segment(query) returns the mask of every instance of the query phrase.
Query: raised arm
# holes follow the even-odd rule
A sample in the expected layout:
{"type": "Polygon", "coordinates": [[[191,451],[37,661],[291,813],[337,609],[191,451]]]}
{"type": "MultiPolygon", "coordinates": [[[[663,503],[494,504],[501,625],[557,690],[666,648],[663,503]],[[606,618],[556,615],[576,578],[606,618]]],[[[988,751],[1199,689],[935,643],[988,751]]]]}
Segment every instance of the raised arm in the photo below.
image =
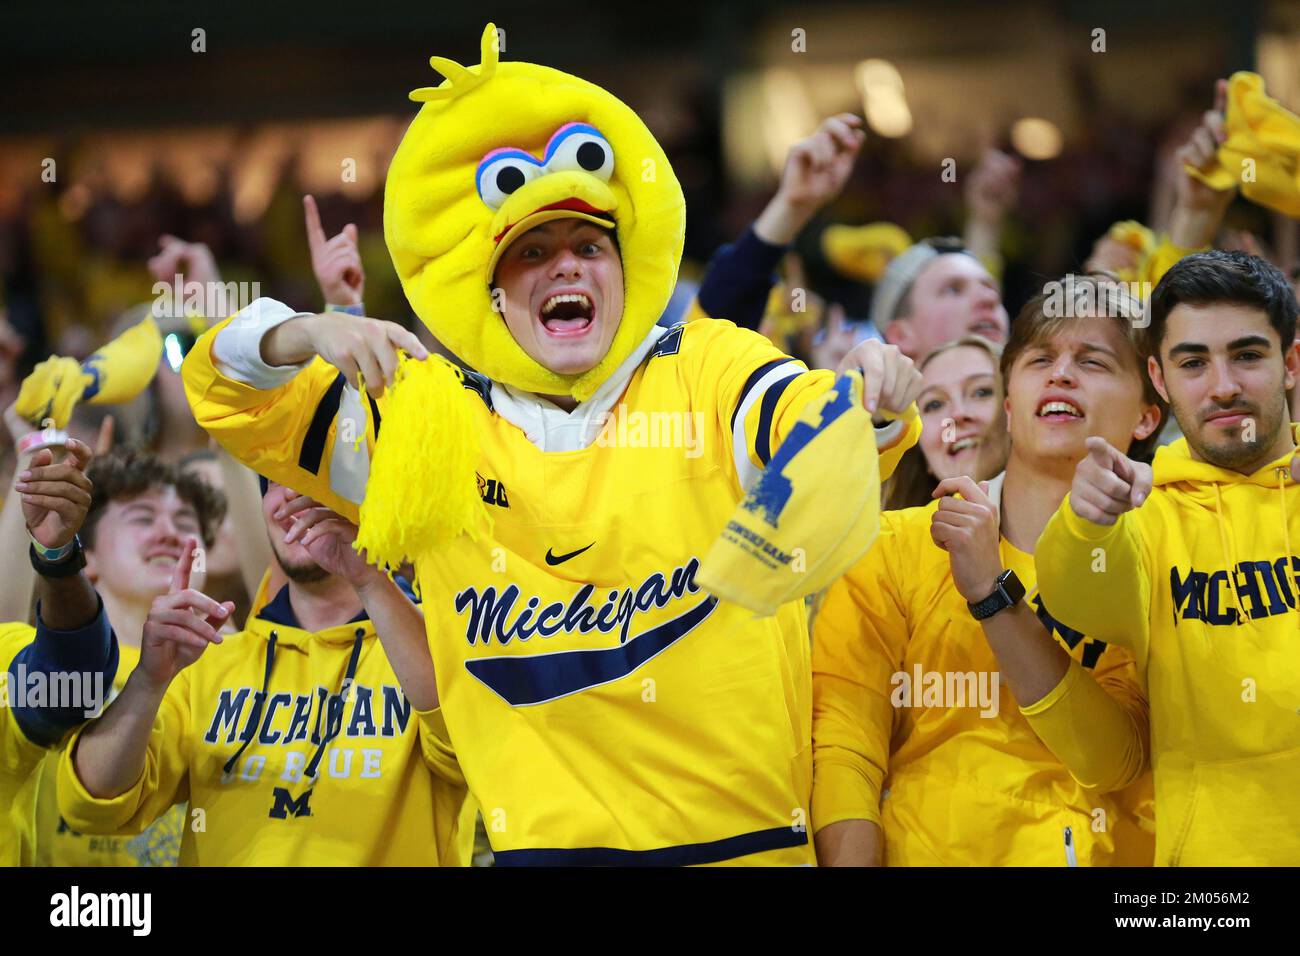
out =
{"type": "Polygon", "coordinates": [[[295,515],[295,521],[285,539],[287,544],[299,540],[321,567],[347,581],[355,589],[371,619],[405,695],[418,712],[439,707],[438,693],[422,615],[419,609],[385,573],[366,561],[353,547],[357,532],[355,525],[306,496],[298,496],[285,502],[277,517],[295,515]]]}
{"type": "MultiPolygon", "coordinates": [[[[1067,651],[1025,600],[981,620],[981,628],[1017,704],[1039,737],[1081,785],[1106,792],[1132,783],[1146,764],[1147,744],[1145,703],[1137,686],[1131,655],[1120,648],[1110,648],[1104,684],[1067,651]]],[[[932,518],[931,539],[948,553],[954,586],[969,603],[978,603],[993,594],[1001,572],[999,514],[983,488],[966,476],[942,481],[934,493],[941,501],[932,518]]]]}
{"type": "Polygon", "coordinates": [[[182,670],[197,661],[209,645],[223,642],[219,629],[235,608],[231,603],[220,604],[188,586],[198,541],[190,538],[173,575],[169,593],[154,602],[142,633],[140,662],[103,716],[89,724],[66,750],[59,769],[59,808],[72,827],[89,833],[139,832],[172,804],[187,797],[189,710],[186,683],[176,681],[182,670]]]}
{"type": "Polygon", "coordinates": [[[1145,662],[1149,637],[1150,582],[1136,515],[1130,512],[1145,500],[1153,484],[1150,466],[1132,461],[1098,437],[1088,438],[1089,455],[1078,464],[1071,490],[1045,528],[1035,548],[1035,563],[1040,595],[1056,620],[1093,638],[1129,648],[1141,667],[1145,662]]]}
{"type": "Polygon", "coordinates": [[[465,784],[441,710],[435,672],[422,612],[388,576],[374,567],[353,546],[357,532],[356,525],[302,495],[285,503],[285,513],[298,516],[286,537],[287,542],[299,540],[321,567],[349,582],[361,599],[401,687],[418,718],[422,754],[430,770],[455,785],[465,784]]]}
{"type": "Polygon", "coordinates": [[[260,298],[204,335],[187,356],[181,373],[195,418],[233,457],[258,473],[307,494],[355,521],[369,471],[369,455],[378,431],[385,387],[392,383],[400,349],[420,360],[429,354],[416,337],[400,325],[360,315],[364,282],[354,225],[327,239],[313,197],[304,197],[307,239],[314,270],[328,309],[322,314],[298,312],[275,300],[260,298]],[[359,391],[362,378],[367,396],[359,391]]]}
{"type": "Polygon", "coordinates": [[[784,254],[813,216],[842,191],[864,140],[860,117],[846,113],[827,118],[812,135],[795,143],[788,152],[777,191],[749,229],[735,242],[719,249],[710,260],[696,297],[701,310],[710,317],[727,319],[744,328],[757,329],[763,317],[775,279],[774,270],[784,254]]]}
{"type": "MultiPolygon", "coordinates": [[[[99,597],[81,569],[84,565],[77,536],[90,504],[90,484],[83,473],[91,457],[89,447],[74,439],[68,442],[64,459],[56,464],[49,448],[36,452],[14,486],[19,493],[18,506],[30,537],[27,549],[36,575],[37,614],[35,638],[9,662],[10,681],[23,671],[29,676],[43,673],[51,682],[68,674],[82,675],[83,686],[109,688],[118,663],[118,647],[99,597]]],[[[54,744],[103,705],[103,699],[82,699],[79,706],[65,700],[54,707],[20,702],[5,709],[28,739],[44,747],[54,744]]]]}

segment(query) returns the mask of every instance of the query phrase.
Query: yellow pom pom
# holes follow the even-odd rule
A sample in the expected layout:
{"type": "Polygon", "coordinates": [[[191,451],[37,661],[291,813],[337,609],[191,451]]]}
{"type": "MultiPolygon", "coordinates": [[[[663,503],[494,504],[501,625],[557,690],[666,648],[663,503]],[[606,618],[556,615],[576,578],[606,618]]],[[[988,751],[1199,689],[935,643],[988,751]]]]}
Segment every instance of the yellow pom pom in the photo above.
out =
{"type": "Polygon", "coordinates": [[[450,362],[436,355],[419,362],[403,355],[388,398],[366,488],[355,547],[366,551],[370,562],[390,569],[441,549],[463,533],[476,540],[491,530],[491,521],[478,494],[476,468],[480,452],[471,402],[475,399],[465,390],[461,371],[450,362]]]}

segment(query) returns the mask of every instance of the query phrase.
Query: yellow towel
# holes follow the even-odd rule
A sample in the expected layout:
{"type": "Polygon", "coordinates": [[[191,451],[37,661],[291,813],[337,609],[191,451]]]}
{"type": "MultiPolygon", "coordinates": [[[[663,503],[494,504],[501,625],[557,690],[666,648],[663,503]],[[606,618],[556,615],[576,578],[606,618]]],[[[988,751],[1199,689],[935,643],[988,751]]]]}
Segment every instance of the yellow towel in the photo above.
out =
{"type": "Polygon", "coordinates": [[[879,531],[879,463],[871,417],[862,406],[863,375],[855,370],[840,376],[824,396],[810,402],[706,556],[697,578],[701,585],[724,600],[732,601],[762,616],[773,615],[782,604],[819,592],[839,577],[867,551],[879,531]]]}
{"type": "Polygon", "coordinates": [[[17,413],[36,426],[48,420],[58,429],[65,428],[76,405],[82,401],[98,404],[119,404],[132,400],[148,386],[157,370],[162,352],[162,338],[155,320],[148,316],[125,331],[81,363],[72,358],[54,356],[38,364],[22,384],[16,405],[17,413]]]}
{"type": "Polygon", "coordinates": [[[1258,74],[1243,71],[1233,74],[1229,81],[1226,117],[1227,139],[1218,147],[1215,164],[1203,172],[1186,166],[1189,173],[1216,190],[1224,190],[1239,186],[1246,197],[1255,203],[1300,218],[1300,119],[1265,94],[1263,80],[1258,74]]]}

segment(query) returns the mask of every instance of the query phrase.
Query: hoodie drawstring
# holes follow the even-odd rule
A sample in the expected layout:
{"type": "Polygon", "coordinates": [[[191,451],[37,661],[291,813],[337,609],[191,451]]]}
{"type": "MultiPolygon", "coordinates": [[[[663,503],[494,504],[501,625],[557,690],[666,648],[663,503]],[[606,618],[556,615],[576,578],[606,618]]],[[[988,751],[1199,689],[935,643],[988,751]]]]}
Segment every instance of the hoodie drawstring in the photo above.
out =
{"type": "MultiPolygon", "coordinates": [[[[335,698],[340,700],[340,711],[355,678],[365,630],[358,628],[341,688],[335,698]]],[[[327,747],[338,734],[330,735],[330,722],[328,711],[325,716],[325,733],[304,772],[305,779],[310,780],[315,778],[319,764],[327,747]]],[[[342,715],[340,714],[339,733],[342,726],[342,715]]]]}
{"type": "Polygon", "coordinates": [[[269,690],[269,680],[273,665],[277,640],[277,632],[273,630],[270,635],[267,645],[265,660],[264,676],[261,690],[254,703],[249,723],[250,733],[237,750],[226,762],[223,769],[225,775],[229,775],[258,732],[263,706],[269,690]]]}
{"type": "MultiPolygon", "coordinates": [[[[1291,583],[1287,588],[1293,595],[1292,608],[1300,611],[1300,594],[1295,586],[1295,580],[1292,567],[1293,553],[1291,547],[1289,535],[1289,517],[1286,504],[1285,481],[1289,469],[1277,468],[1280,505],[1284,538],[1286,573],[1282,583],[1286,585],[1288,579],[1291,583]]],[[[1300,627],[1300,614],[1297,618],[1297,626],[1300,627]]]]}

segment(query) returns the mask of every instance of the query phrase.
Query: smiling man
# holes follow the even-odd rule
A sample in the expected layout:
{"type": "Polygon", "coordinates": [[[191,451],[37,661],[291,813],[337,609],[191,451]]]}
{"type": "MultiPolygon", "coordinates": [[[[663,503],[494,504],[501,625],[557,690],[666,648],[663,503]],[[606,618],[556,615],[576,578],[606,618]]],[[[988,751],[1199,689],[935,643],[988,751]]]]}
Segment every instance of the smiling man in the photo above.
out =
{"type": "Polygon", "coordinates": [[[1090,455],[1077,466],[1070,492],[1045,529],[1035,552],[1041,592],[1063,624],[1133,650],[1149,696],[1157,807],[1157,864],[1192,866],[1300,864],[1294,794],[1300,783],[1300,654],[1296,654],[1297,615],[1300,490],[1291,470],[1296,446],[1294,426],[1288,422],[1286,395],[1300,370],[1295,343],[1297,303],[1285,276],[1259,257],[1217,251],[1184,257],[1163,277],[1150,298],[1150,378],[1169,403],[1186,437],[1158,451],[1152,467],[1133,461],[1099,438],[1090,439],[1090,455]]]}
{"type": "Polygon", "coordinates": [[[1008,318],[998,282],[978,259],[954,240],[935,238],[917,243],[891,261],[873,298],[871,320],[887,341],[893,343],[905,354],[919,361],[944,344],[964,335],[979,335],[999,345],[1005,343],[1008,333],[1008,318]]]}
{"type": "MultiPolygon", "coordinates": [[[[362,536],[385,516],[415,561],[428,627],[412,647],[391,631],[380,634],[415,710],[446,723],[499,864],[806,864],[814,861],[807,830],[811,780],[809,643],[802,601],[789,601],[765,619],[705,592],[697,581],[700,564],[746,492],[813,402],[831,397],[832,372],[809,372],[758,335],[719,320],[657,327],[675,281],[684,228],[684,199],[664,153],[637,116],[607,92],[574,77],[531,64],[498,63],[495,28],[488,28],[475,69],[433,58],[449,81],[412,95],[426,102],[395,155],[386,184],[385,236],[409,300],[439,340],[474,368],[450,395],[419,392],[440,359],[405,363],[392,390],[398,347],[425,357],[411,333],[376,319],[301,314],[267,299],[219,326],[192,351],[183,372],[196,416],[236,457],[360,523],[362,536]],[[692,448],[640,441],[598,441],[618,404],[639,413],[700,416],[707,426],[692,448]],[[473,490],[474,471],[491,525],[422,550],[414,545],[457,493],[473,490]],[[445,498],[429,491],[461,449],[434,427],[457,421],[478,451],[445,498]],[[359,370],[372,396],[352,391],[359,370]]],[[[920,430],[912,406],[920,377],[898,350],[876,342],[851,357],[865,371],[867,407],[909,419],[879,423],[880,472],[886,476],[920,430]]]]}

